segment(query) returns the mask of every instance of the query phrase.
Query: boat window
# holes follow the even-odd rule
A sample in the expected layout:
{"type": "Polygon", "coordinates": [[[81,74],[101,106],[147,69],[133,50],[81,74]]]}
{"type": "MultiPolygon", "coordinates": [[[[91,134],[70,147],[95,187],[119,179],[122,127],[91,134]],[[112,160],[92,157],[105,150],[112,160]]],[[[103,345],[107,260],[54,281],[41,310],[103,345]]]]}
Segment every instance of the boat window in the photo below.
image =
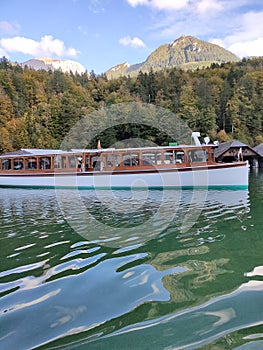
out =
{"type": "Polygon", "coordinates": [[[161,164],[161,153],[153,152],[146,152],[142,154],[142,164],[145,165],[154,164],[152,165],[161,164]]]}
{"type": "Polygon", "coordinates": [[[188,151],[188,157],[190,162],[204,162],[208,161],[208,154],[207,150],[197,149],[199,150],[192,150],[188,151]]]}
{"type": "Polygon", "coordinates": [[[28,170],[32,170],[37,169],[37,159],[34,157],[30,158],[27,158],[26,161],[26,169],[28,170]]]}
{"type": "Polygon", "coordinates": [[[40,167],[40,169],[46,170],[44,169],[50,169],[51,167],[51,157],[40,157],[39,161],[40,167]]]}
{"type": "Polygon", "coordinates": [[[77,156],[75,155],[70,155],[69,157],[68,155],[69,168],[76,168],[77,166],[77,156]]]}
{"type": "Polygon", "coordinates": [[[173,150],[169,150],[169,151],[164,152],[164,163],[167,164],[174,164],[174,152],[173,150]]]}
{"type": "Polygon", "coordinates": [[[156,164],[155,161],[155,153],[143,153],[142,156],[142,165],[149,165],[156,164]]]}
{"type": "Polygon", "coordinates": [[[120,155],[116,154],[107,154],[106,157],[106,166],[108,167],[112,167],[114,168],[120,165],[120,155]]]}
{"type": "Polygon", "coordinates": [[[96,171],[100,171],[101,169],[101,160],[100,156],[96,155],[97,156],[92,156],[91,159],[92,169],[93,167],[96,171]]]}
{"type": "Polygon", "coordinates": [[[15,159],[14,160],[14,170],[23,170],[24,168],[24,160],[21,158],[17,158],[15,159]]]}
{"type": "Polygon", "coordinates": [[[127,153],[123,155],[123,165],[126,166],[135,166],[139,164],[139,154],[137,153],[127,153]]]}
{"type": "Polygon", "coordinates": [[[175,154],[175,163],[183,163],[185,162],[184,151],[176,151],[175,154]]]}
{"type": "Polygon", "coordinates": [[[65,156],[58,155],[54,157],[54,168],[66,168],[66,156],[65,156]]]}
{"type": "Polygon", "coordinates": [[[1,169],[4,170],[10,170],[11,168],[11,159],[4,159],[3,158],[2,163],[1,169]]]}

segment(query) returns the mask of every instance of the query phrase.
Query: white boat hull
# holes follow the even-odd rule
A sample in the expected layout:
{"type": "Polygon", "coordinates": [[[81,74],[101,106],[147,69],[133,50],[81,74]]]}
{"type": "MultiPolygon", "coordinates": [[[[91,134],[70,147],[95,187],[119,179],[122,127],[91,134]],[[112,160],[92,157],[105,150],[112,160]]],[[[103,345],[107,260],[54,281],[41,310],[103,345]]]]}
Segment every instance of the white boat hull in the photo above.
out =
{"type": "Polygon", "coordinates": [[[60,173],[62,172],[51,174],[46,173],[18,174],[8,174],[0,175],[0,187],[43,188],[67,188],[90,189],[145,189],[149,188],[153,189],[172,188],[186,189],[193,188],[248,188],[248,175],[249,171],[247,163],[237,163],[227,164],[222,163],[213,165],[177,168],[146,170],[136,170],[107,172],[101,171],[96,172],[60,173]]]}

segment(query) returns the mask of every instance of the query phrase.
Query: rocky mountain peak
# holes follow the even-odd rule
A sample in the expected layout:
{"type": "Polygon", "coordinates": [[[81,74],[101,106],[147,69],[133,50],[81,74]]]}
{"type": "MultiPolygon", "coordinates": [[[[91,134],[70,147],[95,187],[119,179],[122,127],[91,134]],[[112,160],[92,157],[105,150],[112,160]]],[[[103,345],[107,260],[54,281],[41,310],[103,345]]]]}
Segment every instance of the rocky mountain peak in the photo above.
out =
{"type": "Polygon", "coordinates": [[[118,70],[112,68],[105,72],[108,78],[116,78],[122,75],[136,76],[140,71],[148,73],[152,70],[155,71],[177,67],[183,69],[191,69],[193,70],[199,68],[208,67],[213,63],[219,63],[240,61],[238,57],[229,51],[217,45],[204,41],[192,36],[183,35],[169,44],[164,44],[160,46],[150,54],[144,62],[129,66],[127,69],[122,68],[118,70]]]}

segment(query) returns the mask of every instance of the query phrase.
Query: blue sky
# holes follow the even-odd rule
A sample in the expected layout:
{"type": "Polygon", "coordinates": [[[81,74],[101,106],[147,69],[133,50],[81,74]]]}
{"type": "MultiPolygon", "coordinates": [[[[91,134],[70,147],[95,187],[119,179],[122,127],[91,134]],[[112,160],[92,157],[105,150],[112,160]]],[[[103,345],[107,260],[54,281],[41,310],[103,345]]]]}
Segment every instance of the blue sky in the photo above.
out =
{"type": "Polygon", "coordinates": [[[171,42],[183,35],[191,35],[210,42],[218,44],[231,51],[240,57],[255,56],[263,56],[263,0],[113,0],[0,0],[0,57],[4,56],[12,61],[23,62],[31,58],[42,57],[48,57],[74,60],[80,62],[89,72],[93,70],[99,74],[120,63],[126,62],[133,64],[144,61],[151,52],[163,44],[171,42]]]}

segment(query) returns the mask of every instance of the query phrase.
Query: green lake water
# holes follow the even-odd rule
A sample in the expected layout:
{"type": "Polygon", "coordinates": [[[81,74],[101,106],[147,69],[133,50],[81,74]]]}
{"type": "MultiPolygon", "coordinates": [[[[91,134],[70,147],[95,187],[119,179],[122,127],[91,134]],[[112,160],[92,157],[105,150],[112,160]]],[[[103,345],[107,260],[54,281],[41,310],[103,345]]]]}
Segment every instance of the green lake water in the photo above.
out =
{"type": "Polygon", "coordinates": [[[0,348],[4,350],[41,349],[256,349],[263,349],[263,171],[251,171],[249,190],[143,191],[70,191],[7,189],[0,189],[0,348]]]}

